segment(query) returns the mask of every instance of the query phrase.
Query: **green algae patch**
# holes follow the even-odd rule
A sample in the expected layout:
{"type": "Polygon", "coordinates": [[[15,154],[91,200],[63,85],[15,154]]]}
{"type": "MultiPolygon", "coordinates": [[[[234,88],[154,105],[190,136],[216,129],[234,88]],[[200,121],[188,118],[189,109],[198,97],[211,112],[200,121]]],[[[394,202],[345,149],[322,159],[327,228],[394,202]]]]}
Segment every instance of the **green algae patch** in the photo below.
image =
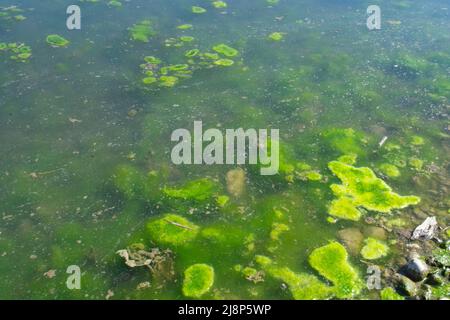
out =
{"type": "Polygon", "coordinates": [[[65,47],[69,45],[70,43],[67,39],[63,38],[63,37],[56,34],[51,34],[53,35],[49,35],[46,37],[46,41],[50,46],[55,47],[65,47]]]}
{"type": "Polygon", "coordinates": [[[400,295],[391,287],[387,287],[380,291],[380,299],[383,300],[404,300],[404,297],[400,295]]]}
{"type": "Polygon", "coordinates": [[[197,6],[192,6],[192,12],[196,14],[202,14],[207,12],[207,10],[201,7],[197,6]]]}
{"type": "Polygon", "coordinates": [[[187,200],[204,201],[212,198],[218,191],[218,187],[216,183],[210,179],[206,178],[196,180],[189,182],[180,188],[175,188],[165,187],[162,192],[169,197],[178,199],[187,200]]]}
{"type": "Polygon", "coordinates": [[[121,2],[116,0],[113,0],[108,2],[108,6],[115,7],[117,8],[122,7],[122,3],[121,2]]]}
{"type": "Polygon", "coordinates": [[[27,62],[32,56],[32,51],[31,47],[28,46],[23,43],[17,44],[19,43],[0,43],[0,53],[3,52],[7,52],[11,54],[9,59],[14,60],[20,62],[27,62]]]}
{"type": "Polygon", "coordinates": [[[344,155],[339,157],[338,160],[340,162],[351,165],[355,164],[357,159],[357,155],[355,154],[347,154],[349,155],[344,155]]]}
{"type": "Polygon", "coordinates": [[[212,4],[214,7],[220,9],[227,8],[227,6],[228,6],[226,2],[222,1],[213,1],[212,4]]]}
{"type": "Polygon", "coordinates": [[[235,49],[225,44],[220,44],[213,47],[213,50],[220,54],[221,54],[227,57],[232,57],[236,56],[239,52],[235,49]]]}
{"type": "Polygon", "coordinates": [[[196,56],[200,54],[200,50],[198,49],[192,49],[185,52],[185,57],[191,58],[196,56]]]}
{"type": "Polygon", "coordinates": [[[321,300],[331,298],[333,293],[331,288],[321,281],[316,276],[303,273],[296,273],[287,267],[280,267],[274,264],[271,259],[265,256],[256,256],[255,260],[260,266],[265,273],[274,278],[286,283],[294,299],[299,300],[321,300]]]}
{"type": "Polygon", "coordinates": [[[326,130],[322,133],[325,143],[333,152],[337,151],[343,154],[349,155],[353,154],[361,156],[365,154],[364,148],[367,142],[365,139],[363,134],[351,128],[334,128],[326,130]]]}
{"type": "Polygon", "coordinates": [[[348,261],[348,254],[344,246],[343,246],[337,242],[332,242],[327,245],[314,250],[309,257],[309,264],[322,275],[334,284],[333,290],[338,298],[350,298],[358,294],[363,289],[363,283],[356,270],[352,267],[348,261]]]}
{"type": "Polygon", "coordinates": [[[369,237],[365,240],[365,244],[363,248],[361,250],[361,254],[363,258],[369,260],[373,260],[381,258],[386,256],[389,252],[389,247],[383,242],[374,238],[369,237]]]}
{"type": "Polygon", "coordinates": [[[283,40],[285,33],[279,32],[274,32],[272,33],[268,36],[269,41],[270,40],[275,41],[279,41],[283,40]]]}
{"type": "Polygon", "coordinates": [[[152,23],[150,20],[144,20],[132,26],[129,30],[131,38],[135,41],[147,43],[149,42],[149,38],[155,35],[155,31],[153,30],[152,23]]]}
{"type": "Polygon", "coordinates": [[[185,270],[184,275],[183,285],[182,289],[184,296],[192,298],[199,298],[210,290],[214,283],[214,268],[206,264],[194,264],[189,267],[185,270]]]}
{"type": "Polygon", "coordinates": [[[166,214],[161,218],[153,219],[147,223],[146,228],[152,240],[157,244],[179,246],[184,245],[195,239],[197,236],[199,231],[199,227],[185,218],[175,214],[166,214]]]}
{"type": "Polygon", "coordinates": [[[229,59],[219,59],[215,61],[214,60],[214,64],[220,66],[232,66],[234,63],[234,61],[229,59]]]}
{"type": "Polygon", "coordinates": [[[401,174],[398,168],[394,165],[386,163],[384,163],[379,166],[379,168],[382,173],[391,178],[395,178],[400,176],[401,174]]]}
{"type": "Polygon", "coordinates": [[[191,24],[184,24],[177,26],[177,29],[182,30],[188,30],[193,28],[193,25],[191,24]]]}
{"type": "Polygon", "coordinates": [[[376,176],[374,172],[369,168],[365,167],[358,168],[338,161],[333,161],[328,164],[329,169],[343,182],[339,185],[335,184],[331,185],[332,192],[339,198],[332,201],[329,210],[329,214],[339,218],[357,221],[361,215],[358,209],[360,207],[373,211],[384,213],[389,213],[394,209],[401,209],[410,205],[414,205],[420,202],[420,198],[415,196],[401,196],[393,192],[391,188],[382,180],[376,176]]]}

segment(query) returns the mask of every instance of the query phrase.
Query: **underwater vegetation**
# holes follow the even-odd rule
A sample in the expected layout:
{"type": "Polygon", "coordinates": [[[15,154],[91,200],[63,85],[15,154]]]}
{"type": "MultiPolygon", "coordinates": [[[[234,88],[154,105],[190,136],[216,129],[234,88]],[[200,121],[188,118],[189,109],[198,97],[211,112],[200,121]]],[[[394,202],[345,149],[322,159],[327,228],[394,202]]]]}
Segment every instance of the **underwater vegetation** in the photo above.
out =
{"type": "Polygon", "coordinates": [[[146,224],[147,231],[153,241],[158,244],[178,246],[186,244],[195,239],[199,231],[199,227],[185,218],[175,214],[167,214],[160,218],[153,219],[146,224]]]}
{"type": "Polygon", "coordinates": [[[27,62],[32,56],[32,52],[31,48],[23,43],[0,43],[0,53],[9,53],[10,55],[10,59],[13,60],[20,62],[27,62]]]}
{"type": "Polygon", "coordinates": [[[296,273],[286,267],[278,267],[270,258],[263,256],[257,256],[255,260],[267,274],[282,281],[287,284],[294,298],[300,300],[326,299],[334,296],[340,298],[350,298],[358,294],[363,289],[363,283],[355,269],[349,264],[347,251],[342,245],[337,242],[331,242],[330,244],[313,250],[310,255],[308,260],[312,268],[316,270],[319,274],[331,282],[334,286],[330,286],[320,280],[316,276],[306,273],[296,273]]]}
{"type": "Polygon", "coordinates": [[[184,274],[183,285],[182,289],[183,293],[186,297],[199,298],[203,295],[210,290],[214,283],[214,269],[210,266],[206,264],[194,264],[185,270],[184,274]]]}
{"type": "Polygon", "coordinates": [[[150,38],[156,34],[152,26],[152,21],[147,19],[139,22],[133,25],[129,30],[130,35],[132,40],[140,42],[148,43],[150,38]]]}
{"type": "Polygon", "coordinates": [[[371,237],[370,237],[365,240],[365,244],[363,248],[361,250],[361,254],[364,259],[373,260],[378,259],[387,255],[389,251],[389,248],[386,244],[379,240],[371,237]]]}
{"type": "Polygon", "coordinates": [[[22,14],[24,10],[17,6],[11,6],[7,7],[0,7],[0,21],[17,21],[19,22],[24,20],[27,18],[22,14]]]}
{"type": "Polygon", "coordinates": [[[2,133],[2,169],[0,173],[0,299],[310,299],[449,299],[449,192],[448,165],[449,143],[450,56],[448,45],[448,14],[436,0],[423,3],[394,0],[385,11],[399,20],[384,22],[382,32],[366,33],[364,28],[350,28],[363,12],[356,1],[270,0],[227,1],[165,1],[79,0],[100,19],[83,18],[83,33],[53,34],[58,19],[39,16],[44,10],[55,11],[55,4],[44,1],[33,3],[34,10],[0,7],[0,63],[0,129],[2,133]],[[259,175],[260,165],[189,166],[173,164],[170,158],[170,133],[201,119],[207,126],[219,128],[280,128],[280,140],[267,143],[280,149],[279,174],[269,177],[259,175]],[[414,228],[432,215],[439,224],[431,240],[411,240],[414,228]],[[67,265],[81,266],[83,290],[66,290],[67,265]],[[369,266],[376,265],[382,270],[381,290],[369,289],[364,283],[369,266]],[[405,271],[411,265],[422,268],[412,276],[405,271]],[[423,25],[422,33],[411,27],[411,20],[423,25]],[[407,8],[418,9],[413,16],[407,8]]]}
{"type": "Polygon", "coordinates": [[[394,192],[382,179],[378,178],[372,170],[366,167],[358,168],[339,161],[333,161],[328,164],[329,169],[342,181],[342,184],[332,184],[331,188],[337,199],[333,200],[329,208],[329,214],[335,217],[345,219],[356,221],[360,219],[362,213],[358,206],[367,210],[384,213],[388,213],[395,209],[401,209],[411,205],[419,204],[420,198],[416,196],[401,196],[394,192]]]}

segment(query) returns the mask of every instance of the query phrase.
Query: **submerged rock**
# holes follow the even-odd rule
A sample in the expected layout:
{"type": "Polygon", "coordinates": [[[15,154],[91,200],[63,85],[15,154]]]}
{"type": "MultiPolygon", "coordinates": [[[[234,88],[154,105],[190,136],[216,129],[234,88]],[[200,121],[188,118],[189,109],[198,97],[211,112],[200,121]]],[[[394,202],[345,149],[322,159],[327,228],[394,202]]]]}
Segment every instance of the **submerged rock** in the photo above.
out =
{"type": "Polygon", "coordinates": [[[228,193],[229,193],[235,197],[239,197],[244,193],[246,184],[246,175],[244,170],[240,168],[236,168],[238,169],[234,169],[227,172],[226,177],[227,189],[228,193]]]}
{"type": "Polygon", "coordinates": [[[417,295],[418,291],[418,289],[415,283],[407,277],[400,274],[395,274],[394,277],[394,281],[396,282],[396,286],[400,292],[407,296],[412,297],[417,295]]]}
{"type": "Polygon", "coordinates": [[[339,239],[343,242],[346,247],[351,255],[356,255],[360,252],[362,244],[364,237],[360,230],[356,228],[349,228],[338,231],[338,235],[339,239]]]}
{"type": "Polygon", "coordinates": [[[414,240],[431,240],[436,234],[438,227],[436,217],[427,217],[424,222],[415,229],[412,235],[411,239],[414,240]]]}
{"type": "Polygon", "coordinates": [[[417,257],[411,259],[406,265],[401,268],[400,272],[404,275],[408,277],[410,279],[416,282],[418,282],[424,280],[430,271],[430,269],[428,265],[421,259],[417,257]]]}

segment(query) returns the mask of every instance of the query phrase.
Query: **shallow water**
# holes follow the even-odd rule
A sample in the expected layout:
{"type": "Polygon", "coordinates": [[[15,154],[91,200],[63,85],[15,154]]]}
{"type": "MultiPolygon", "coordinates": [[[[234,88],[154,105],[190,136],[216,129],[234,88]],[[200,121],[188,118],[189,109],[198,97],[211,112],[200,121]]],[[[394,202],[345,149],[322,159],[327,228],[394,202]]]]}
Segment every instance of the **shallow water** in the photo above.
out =
{"type": "MultiPolygon", "coordinates": [[[[113,299],[182,299],[183,271],[193,263],[207,263],[215,268],[215,286],[202,298],[249,299],[292,299],[292,294],[267,274],[265,282],[253,284],[235,270],[235,265],[254,265],[254,255],[265,255],[299,273],[317,274],[307,263],[312,250],[338,238],[336,232],[349,226],[364,230],[368,225],[366,220],[329,222],[327,208],[334,198],[329,185],[340,182],[327,168],[328,163],[347,153],[358,153],[357,166],[369,166],[400,195],[417,195],[422,199],[420,204],[387,214],[367,213],[386,224],[395,217],[403,219],[403,228],[411,228],[423,220],[416,207],[428,215],[436,215],[443,226],[448,225],[449,193],[450,6],[447,1],[375,1],[382,9],[382,30],[370,32],[366,27],[366,8],[372,1],[282,0],[272,7],[263,0],[229,1],[227,9],[215,9],[208,0],[124,1],[119,9],[108,5],[106,1],[78,3],[82,11],[82,30],[67,31],[65,10],[73,1],[2,0],[1,7],[16,5],[23,9],[24,21],[0,21],[0,42],[25,44],[31,47],[33,56],[26,62],[12,61],[8,52],[0,52],[0,299],[104,299],[110,290],[113,299]],[[211,208],[207,204],[168,200],[157,196],[164,185],[177,186],[195,179],[208,177],[218,182],[222,193],[226,194],[226,173],[237,166],[174,166],[170,158],[172,131],[179,128],[192,129],[194,120],[202,120],[205,128],[279,128],[282,146],[292,151],[294,162],[306,162],[323,175],[322,181],[287,181],[282,174],[275,177],[260,176],[251,166],[246,166],[246,192],[223,208],[211,208]],[[187,248],[173,248],[175,274],[169,281],[159,281],[144,268],[128,269],[115,252],[135,242],[143,242],[148,248],[159,246],[150,242],[144,229],[147,220],[169,212],[182,215],[203,228],[213,227],[225,236],[223,241],[200,239],[187,248]],[[184,63],[186,50],[197,48],[204,52],[222,42],[240,51],[233,66],[200,69],[170,88],[143,85],[141,65],[145,56],[156,56],[168,64],[184,63]],[[155,197],[126,196],[118,188],[114,178],[118,166],[134,166],[143,176],[152,171],[159,173],[159,183],[151,192],[155,197]],[[128,28],[145,19],[151,19],[155,33],[147,44],[131,40],[128,28]],[[284,212],[284,222],[290,229],[281,235],[274,248],[269,236],[274,220],[274,208],[284,212]],[[66,267],[77,264],[82,270],[82,290],[69,290],[66,286],[66,267]],[[326,132],[351,128],[358,134],[356,150],[351,139],[338,144],[326,138],[326,132]],[[66,48],[54,48],[45,43],[48,34],[59,34],[71,42],[66,48]],[[196,39],[180,48],[165,46],[165,39],[191,35],[196,39]],[[382,163],[398,164],[401,176],[388,178],[379,168],[382,163]],[[283,41],[270,41],[267,36],[274,32],[284,32],[283,41]],[[407,162],[414,157],[424,161],[421,169],[415,168],[407,162]],[[192,14],[192,4],[208,8],[205,14],[192,14]],[[254,236],[254,247],[249,251],[243,238],[254,236]],[[150,288],[137,290],[136,285],[150,280],[150,288]],[[180,24],[193,24],[192,30],[177,30],[180,24]],[[390,152],[385,148],[390,144],[400,147],[400,151],[390,152]],[[56,269],[54,278],[43,274],[56,269]],[[383,137],[388,137],[385,145],[378,146],[383,137]]],[[[391,247],[391,254],[375,263],[392,266],[402,251],[396,232],[390,232],[386,241],[391,247]]],[[[367,267],[356,253],[349,260],[363,277],[367,267]]],[[[377,297],[366,289],[354,298],[377,297]]]]}

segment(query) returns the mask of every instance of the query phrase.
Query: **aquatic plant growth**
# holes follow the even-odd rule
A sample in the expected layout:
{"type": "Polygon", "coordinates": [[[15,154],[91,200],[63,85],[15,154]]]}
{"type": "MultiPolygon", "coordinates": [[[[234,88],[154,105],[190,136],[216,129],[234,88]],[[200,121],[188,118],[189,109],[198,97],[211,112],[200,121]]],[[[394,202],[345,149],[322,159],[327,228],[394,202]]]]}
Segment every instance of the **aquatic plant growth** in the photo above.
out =
{"type": "Polygon", "coordinates": [[[360,1],[268,0],[222,1],[161,1],[81,0],[73,3],[82,10],[81,30],[67,31],[65,6],[61,2],[21,0],[0,4],[0,129],[1,133],[0,214],[0,299],[116,299],[120,300],[211,299],[277,300],[282,299],[373,299],[390,300],[449,299],[450,205],[449,194],[450,82],[449,19],[442,0],[415,1],[405,0],[381,1],[382,28],[378,33],[366,29],[366,5],[360,1]],[[67,286],[68,266],[80,268],[81,290],[75,290],[76,281],[67,286]],[[270,166],[260,161],[265,156],[274,170],[269,177],[261,173],[270,166]],[[266,129],[268,139],[259,139],[266,129]]]}
{"type": "Polygon", "coordinates": [[[131,38],[135,41],[147,43],[151,37],[155,35],[155,31],[153,29],[151,20],[144,20],[132,26],[129,30],[131,38]]]}
{"type": "Polygon", "coordinates": [[[59,47],[65,47],[69,45],[70,43],[69,41],[61,36],[56,34],[52,34],[47,36],[46,41],[49,45],[56,48],[59,47]]]}
{"type": "Polygon", "coordinates": [[[214,281],[214,270],[211,266],[204,264],[195,264],[186,269],[184,273],[183,288],[182,287],[183,293],[186,297],[199,298],[203,295],[208,292],[213,285],[214,281]]]}
{"type": "Polygon", "coordinates": [[[420,203],[420,198],[416,196],[401,196],[395,193],[382,179],[378,178],[372,170],[366,167],[358,168],[339,161],[333,161],[328,164],[329,169],[343,182],[340,185],[336,184],[331,185],[331,189],[337,198],[330,205],[329,212],[333,217],[358,221],[362,214],[358,207],[361,207],[367,210],[384,213],[388,213],[395,209],[401,209],[410,205],[414,205],[420,203]]]}
{"type": "Polygon", "coordinates": [[[9,53],[10,60],[14,60],[20,62],[27,62],[32,56],[32,52],[31,48],[23,43],[17,44],[19,43],[0,43],[0,54],[3,53],[9,53]]]}

